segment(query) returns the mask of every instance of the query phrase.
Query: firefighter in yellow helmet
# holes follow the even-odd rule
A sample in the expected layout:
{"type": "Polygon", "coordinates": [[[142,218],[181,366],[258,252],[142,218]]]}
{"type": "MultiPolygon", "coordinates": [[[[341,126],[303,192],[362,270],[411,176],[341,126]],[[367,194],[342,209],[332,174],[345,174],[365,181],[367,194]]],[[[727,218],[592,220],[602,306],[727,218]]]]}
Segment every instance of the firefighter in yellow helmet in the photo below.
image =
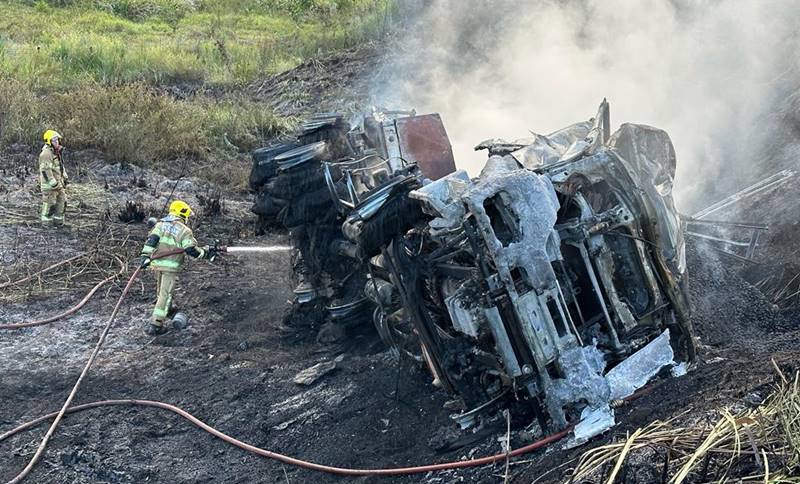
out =
{"type": "Polygon", "coordinates": [[[54,130],[48,130],[43,134],[44,145],[39,156],[39,178],[43,199],[40,217],[43,224],[63,225],[66,205],[66,198],[65,189],[68,179],[62,160],[62,136],[54,130]]]}
{"type": "Polygon", "coordinates": [[[145,332],[150,335],[159,335],[167,331],[167,317],[172,305],[172,295],[177,279],[177,275],[182,269],[186,255],[196,258],[202,258],[212,260],[216,255],[216,250],[208,246],[198,247],[192,231],[186,224],[192,212],[188,204],[177,199],[169,205],[169,215],[159,220],[150,232],[141,253],[142,258],[141,267],[145,268],[149,266],[156,274],[157,282],[157,302],[153,310],[151,323],[145,328],[145,332]],[[151,259],[154,254],[180,248],[180,253],[161,258],[151,259]]]}

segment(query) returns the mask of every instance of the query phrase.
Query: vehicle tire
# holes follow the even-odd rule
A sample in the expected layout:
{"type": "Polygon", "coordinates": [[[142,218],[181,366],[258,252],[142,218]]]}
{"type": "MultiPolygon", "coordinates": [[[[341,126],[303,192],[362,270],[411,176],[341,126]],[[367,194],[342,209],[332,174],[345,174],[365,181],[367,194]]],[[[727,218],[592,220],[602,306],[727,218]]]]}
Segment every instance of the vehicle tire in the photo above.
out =
{"type": "Polygon", "coordinates": [[[287,204],[287,209],[280,220],[285,226],[290,227],[312,222],[326,215],[329,210],[333,205],[333,201],[326,186],[322,188],[307,194],[291,201],[287,204]]]}
{"type": "Polygon", "coordinates": [[[281,172],[275,177],[268,181],[265,186],[265,190],[274,197],[285,199],[294,199],[313,191],[327,187],[322,169],[315,162],[315,166],[296,171],[281,172]]]}
{"type": "Polygon", "coordinates": [[[287,205],[287,201],[273,197],[265,191],[261,190],[256,196],[255,202],[251,209],[252,212],[258,215],[269,217],[274,217],[283,207],[287,205]]]}
{"type": "MultiPolygon", "coordinates": [[[[385,246],[399,233],[403,233],[424,217],[418,201],[409,198],[403,193],[398,193],[389,200],[377,213],[367,220],[355,222],[354,226],[355,230],[350,230],[351,235],[355,231],[354,237],[347,236],[354,243],[358,245],[361,258],[371,257],[379,254],[381,248],[385,246]]],[[[353,220],[349,219],[344,224],[354,224],[353,220]]],[[[344,230],[346,236],[349,230],[344,230]]]]}
{"type": "Polygon", "coordinates": [[[279,144],[257,149],[252,152],[252,158],[253,162],[249,179],[249,184],[252,190],[256,190],[277,174],[278,165],[274,160],[275,157],[298,146],[293,143],[281,143],[279,144]]]}

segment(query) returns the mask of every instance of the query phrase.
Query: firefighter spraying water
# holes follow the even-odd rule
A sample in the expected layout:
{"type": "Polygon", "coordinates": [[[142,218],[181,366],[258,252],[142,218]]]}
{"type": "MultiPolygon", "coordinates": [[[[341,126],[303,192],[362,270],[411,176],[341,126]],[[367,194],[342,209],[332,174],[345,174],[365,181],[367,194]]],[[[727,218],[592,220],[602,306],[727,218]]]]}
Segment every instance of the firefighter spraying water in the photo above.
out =
{"type": "Polygon", "coordinates": [[[219,252],[235,253],[259,253],[291,250],[289,246],[243,247],[229,247],[217,245],[199,247],[192,231],[187,224],[192,211],[188,204],[180,200],[174,200],[169,207],[169,214],[154,225],[142,249],[140,266],[142,269],[150,267],[156,275],[157,285],[157,299],[152,316],[152,321],[146,326],[145,331],[148,335],[160,335],[168,330],[167,316],[172,316],[172,326],[180,330],[188,324],[188,318],[185,314],[175,312],[173,305],[173,293],[179,274],[183,268],[186,254],[195,259],[204,259],[213,262],[219,252]],[[153,254],[179,249],[176,254],[153,260],[153,254]]]}

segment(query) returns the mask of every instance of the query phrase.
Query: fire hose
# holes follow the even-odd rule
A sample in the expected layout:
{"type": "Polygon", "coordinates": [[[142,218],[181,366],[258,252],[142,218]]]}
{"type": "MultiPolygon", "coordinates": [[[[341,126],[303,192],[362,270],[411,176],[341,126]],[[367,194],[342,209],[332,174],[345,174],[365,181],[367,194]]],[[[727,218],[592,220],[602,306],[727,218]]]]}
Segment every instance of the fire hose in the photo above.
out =
{"type": "Polygon", "coordinates": [[[2,289],[27,282],[46,272],[52,270],[86,256],[89,252],[84,252],[77,255],[54,264],[48,267],[38,271],[24,278],[14,281],[10,281],[0,284],[0,289],[2,289]]]}
{"type": "MultiPolygon", "coordinates": [[[[64,403],[27,466],[15,477],[7,484],[16,484],[22,481],[31,471],[43,454],[49,441],[67,410],[71,404],[82,382],[85,377],[103,345],[118,311],[124,299],[142,268],[138,266],[129,279],[122,292],[103,330],[93,351],[64,403]]],[[[150,259],[157,259],[183,253],[183,249],[174,249],[154,254],[150,259]]]]}
{"type": "Polygon", "coordinates": [[[119,258],[117,260],[121,267],[119,272],[102,280],[98,283],[86,294],[84,298],[71,308],[55,315],[32,321],[17,323],[0,324],[0,330],[4,330],[19,329],[38,326],[51,323],[72,315],[82,308],[101,287],[120,276],[125,271],[125,265],[119,258]]]}
{"type": "MultiPolygon", "coordinates": [[[[101,287],[120,276],[124,270],[124,264],[117,258],[122,267],[118,273],[99,282],[86,294],[84,298],[71,308],[60,313],[44,318],[32,321],[0,324],[0,330],[12,330],[38,326],[56,322],[75,313],[83,307],[94,295],[101,287]]],[[[235,253],[260,253],[279,252],[291,250],[291,246],[251,246],[231,247],[215,245],[214,248],[216,252],[235,253]]],[[[0,288],[6,287],[23,283],[28,281],[34,278],[38,275],[66,264],[86,255],[88,253],[83,253],[71,258],[61,261],[23,279],[0,284],[0,288]]]]}
{"type": "MultiPolygon", "coordinates": [[[[341,475],[354,476],[379,476],[422,473],[490,464],[536,450],[552,443],[564,437],[572,430],[572,426],[532,443],[509,452],[470,460],[449,462],[411,467],[402,467],[382,469],[365,469],[334,467],[298,459],[251,445],[226,434],[208,425],[184,410],[166,403],[148,400],[122,399],[97,401],[69,408],[66,413],[78,412],[104,406],[140,406],[160,408],[174,413],[186,419],[199,428],[222,440],[246,451],[291,465],[311,470],[341,475]]],[[[21,425],[1,435],[0,442],[20,432],[34,427],[58,414],[54,412],[21,425]]]]}
{"type": "MultiPolygon", "coordinates": [[[[38,447],[34,455],[24,469],[7,484],[17,484],[23,481],[30,473],[43,454],[51,438],[63,417],[67,414],[104,406],[121,406],[128,405],[160,408],[174,413],[188,420],[197,427],[226,442],[251,453],[310,470],[348,476],[380,476],[421,473],[485,465],[527,453],[548,445],[564,437],[572,430],[572,426],[527,445],[508,452],[475,459],[409,467],[402,467],[379,469],[365,469],[334,467],[307,461],[253,446],[226,434],[210,426],[183,409],[163,402],[147,400],[127,399],[98,401],[71,407],[72,402],[104,343],[123,301],[134,281],[141,271],[141,267],[137,267],[126,284],[87,362],[60,410],[37,418],[0,435],[1,442],[20,432],[32,428],[49,419],[55,417],[38,447]]],[[[153,260],[181,253],[181,248],[153,254],[153,260]]],[[[628,401],[634,399],[653,388],[647,387],[624,399],[628,401]]]]}

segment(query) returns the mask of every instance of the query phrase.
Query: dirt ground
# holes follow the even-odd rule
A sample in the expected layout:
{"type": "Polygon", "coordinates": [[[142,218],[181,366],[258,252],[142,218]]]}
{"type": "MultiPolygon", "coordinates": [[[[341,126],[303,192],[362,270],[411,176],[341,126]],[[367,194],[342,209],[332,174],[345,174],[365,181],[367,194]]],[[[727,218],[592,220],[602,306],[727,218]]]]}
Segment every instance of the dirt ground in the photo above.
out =
{"type": "MultiPolygon", "coordinates": [[[[280,324],[291,294],[288,254],[279,252],[236,259],[230,256],[213,264],[191,263],[181,278],[177,306],[191,315],[191,327],[152,339],[141,332],[152,307],[153,281],[148,277],[134,287],[91,374],[83,386],[76,402],[133,396],[176,403],[220,429],[255,445],[328,463],[346,465],[396,465],[434,457],[424,437],[428,428],[450,424],[442,406],[445,397],[431,390],[428,377],[419,370],[399,369],[371,336],[360,337],[344,346],[322,347],[280,324]],[[293,376],[303,368],[344,354],[336,371],[307,389],[292,383],[293,376]]],[[[300,471],[248,455],[206,435],[198,434],[178,418],[155,410],[113,409],[67,417],[47,454],[30,479],[34,482],[222,482],[338,480],[300,471]]],[[[0,333],[1,396],[0,425],[3,431],[26,419],[57,408],[75,380],[119,294],[120,281],[108,294],[101,292],[74,317],[46,326],[0,333]]],[[[56,261],[84,251],[88,233],[100,226],[105,206],[87,207],[86,214],[69,213],[70,230],[41,229],[35,221],[38,202],[34,184],[15,189],[16,180],[6,176],[2,206],[5,214],[0,234],[4,260],[10,264],[1,275],[3,281],[21,278],[36,261],[56,261]]],[[[46,281],[5,293],[0,318],[3,323],[34,319],[73,305],[86,292],[77,276],[72,290],[56,290],[46,281]]],[[[283,233],[253,238],[254,218],[242,222],[242,213],[232,210],[235,215],[201,219],[195,231],[202,243],[212,242],[210,235],[235,244],[286,245],[283,233]]],[[[0,480],[12,477],[33,453],[44,428],[5,441],[0,464],[0,480]]],[[[128,198],[148,195],[159,180],[148,180],[148,187],[122,191],[134,174],[120,175],[111,184],[107,200],[114,215],[128,198]]],[[[145,224],[127,225],[113,220],[114,232],[127,232],[137,246],[146,236],[145,224]]],[[[83,180],[71,186],[73,190],[105,191],[105,187],[83,180]]],[[[225,200],[227,207],[248,207],[249,200],[225,200]]],[[[193,201],[193,193],[177,189],[175,195],[193,201]]]]}
{"type": "MultiPolygon", "coordinates": [[[[258,446],[321,463],[352,467],[394,467],[462,459],[500,452],[504,423],[490,424],[464,447],[442,454],[434,450],[443,435],[453,433],[454,425],[443,407],[447,395],[430,385],[430,378],[422,369],[406,364],[399,367],[370,331],[342,345],[321,346],[312,339],[316,321],[307,321],[308,328],[283,326],[282,320],[291,296],[288,252],[277,252],[190,263],[181,280],[176,304],[191,315],[190,327],[154,338],[142,333],[153,302],[154,281],[148,276],[135,285],[75,403],[114,398],[153,399],[179,405],[224,432],[258,446]],[[291,381],[299,371],[338,356],[343,358],[336,370],[306,388],[291,381]]],[[[501,482],[504,465],[405,477],[348,479],[301,470],[249,454],[201,432],[175,415],[151,408],[104,408],[66,417],[29,481],[74,483],[115,482],[501,482]]],[[[702,246],[690,245],[689,258],[694,325],[701,343],[699,360],[685,376],[661,381],[652,392],[618,410],[618,427],[587,445],[595,446],[655,420],[679,416],[685,420],[713,419],[724,406],[743,406],[767,393],[775,376],[770,359],[789,369],[797,364],[800,327],[796,314],[773,305],[741,275],[741,268],[702,246]]],[[[128,200],[136,200],[146,210],[158,211],[175,183],[150,173],[107,165],[89,154],[85,162],[96,175],[80,177],[70,188],[69,229],[51,230],[37,225],[38,193],[31,177],[13,168],[20,161],[13,156],[2,159],[0,244],[3,264],[0,281],[14,280],[48,264],[83,252],[98,239],[130,258],[146,235],[144,223],[124,224],[115,216],[128,200]]],[[[125,280],[100,292],[76,315],[53,324],[16,331],[0,331],[0,432],[60,407],[94,345],[125,280]]],[[[0,322],[16,322],[50,315],[77,302],[102,275],[117,269],[98,255],[97,272],[77,266],[3,292],[0,322]]],[[[239,245],[286,245],[286,234],[253,235],[254,224],[246,194],[226,194],[222,214],[209,215],[200,207],[195,232],[202,243],[221,242],[239,245]]],[[[569,465],[547,472],[578,457],[587,447],[563,451],[555,447],[521,458],[511,466],[512,482],[529,482],[546,474],[541,482],[561,482],[569,477],[569,465]]],[[[40,427],[0,443],[0,480],[13,477],[34,453],[45,429],[40,427]]],[[[194,203],[208,189],[201,180],[181,180],[173,194],[194,203]]],[[[650,462],[630,471],[627,482],[649,482],[657,468],[650,462]]],[[[520,426],[513,434],[512,444],[521,446],[531,438],[520,426]]],[[[775,257],[782,250],[765,246],[762,251],[775,257]]]]}
{"type": "MultiPolygon", "coordinates": [[[[499,453],[506,422],[500,417],[475,434],[462,436],[462,447],[444,452],[435,451],[448,436],[458,435],[446,409],[447,395],[430,384],[432,378],[419,366],[394,361],[369,328],[343,345],[324,346],[313,339],[320,322],[311,318],[287,328],[283,321],[292,296],[289,253],[222,257],[213,263],[192,260],[180,280],[176,304],[191,317],[189,328],[153,338],[142,333],[153,304],[154,282],[149,274],[135,284],[112,329],[107,342],[74,403],[117,398],[155,399],[178,405],[218,429],[251,444],[315,462],[348,467],[396,467],[459,460],[499,453]],[[310,386],[299,386],[291,380],[301,370],[338,357],[337,368],[310,386]]],[[[742,408],[764,399],[776,378],[771,359],[787,371],[797,368],[800,354],[800,303],[776,304],[755,286],[768,275],[782,270],[780,281],[789,282],[798,266],[796,241],[800,235],[800,191],[794,187],[726,215],[731,219],[772,224],[757,254],[758,265],[735,262],[702,245],[690,243],[688,258],[693,321],[700,343],[698,360],[683,377],[660,380],[651,392],[617,410],[617,427],[582,447],[564,451],[555,446],[511,461],[509,482],[566,482],[580,453],[656,420],[674,418],[683,423],[715,421],[723,407],[742,408]]],[[[195,232],[200,242],[234,245],[287,245],[288,236],[279,232],[257,237],[248,193],[223,193],[221,214],[209,209],[214,187],[199,179],[172,180],[134,168],[124,169],[94,152],[75,153],[74,162],[82,168],[69,189],[68,229],[55,230],[38,226],[39,192],[32,173],[34,154],[12,149],[0,155],[0,285],[100,245],[107,249],[20,286],[0,289],[0,324],[26,321],[53,314],[75,304],[95,283],[120,269],[109,251],[130,262],[148,233],[144,222],[126,224],[116,215],[131,200],[147,215],[160,213],[171,193],[196,207],[195,232]]],[[[28,482],[68,483],[411,482],[503,482],[504,464],[431,474],[384,478],[343,478],[302,470],[252,455],[209,436],[175,415],[153,408],[113,407],[66,416],[28,482]]],[[[15,331],[0,331],[0,433],[61,406],[96,342],[130,270],[104,288],[77,314],[52,324],[15,331]]],[[[317,60],[250,86],[253,96],[283,113],[295,115],[312,110],[349,109],[357,86],[368,83],[363,74],[379,62],[376,46],[317,60]]],[[[0,481],[17,475],[34,453],[46,429],[41,426],[0,443],[0,481]]],[[[659,461],[630,463],[624,482],[658,482],[659,461]]],[[[521,446],[538,437],[535,431],[515,424],[511,446],[521,446]]]]}

